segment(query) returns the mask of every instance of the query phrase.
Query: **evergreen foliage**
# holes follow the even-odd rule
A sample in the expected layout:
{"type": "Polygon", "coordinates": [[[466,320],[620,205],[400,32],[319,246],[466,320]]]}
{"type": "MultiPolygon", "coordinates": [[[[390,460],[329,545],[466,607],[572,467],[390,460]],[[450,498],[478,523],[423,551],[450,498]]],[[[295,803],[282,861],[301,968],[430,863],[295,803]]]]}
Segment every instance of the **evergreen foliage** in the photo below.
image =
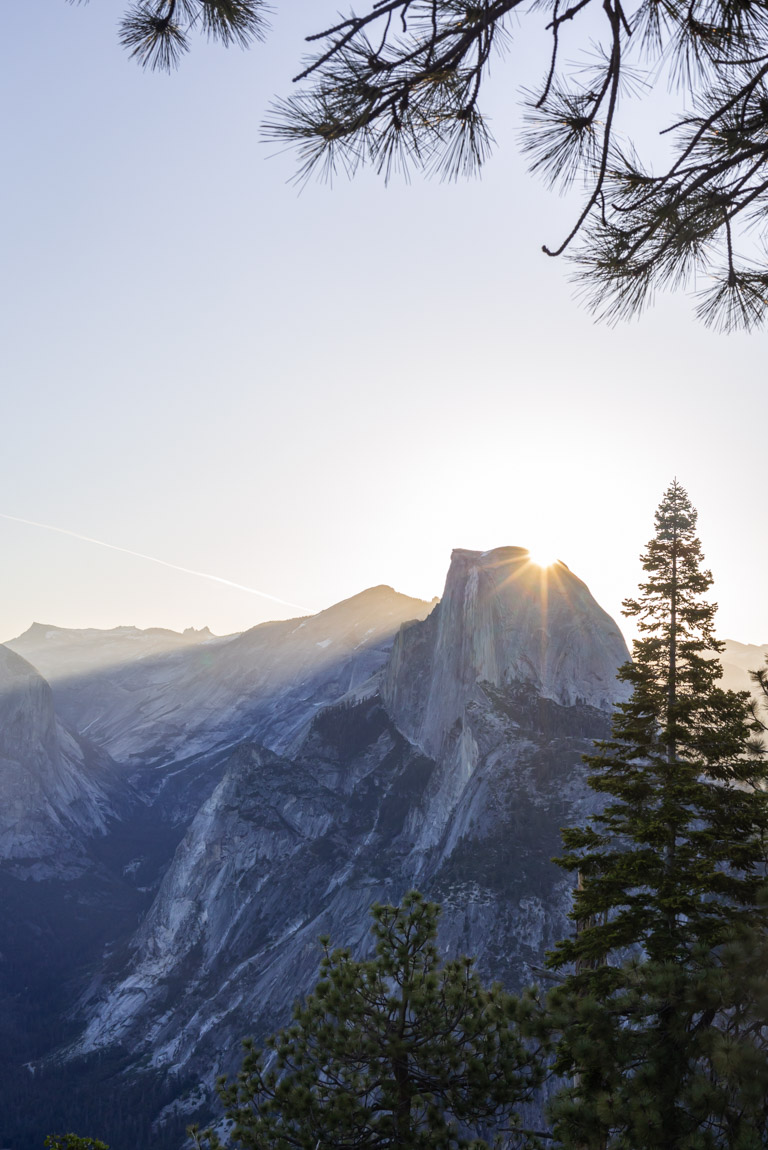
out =
{"type": "Polygon", "coordinates": [[[255,41],[263,39],[266,28],[265,14],[266,8],[265,0],[136,0],[125,13],[120,24],[120,42],[145,67],[167,71],[172,70],[188,50],[190,33],[196,29],[209,38],[227,46],[235,44],[245,48],[255,41]]]}
{"type": "Polygon", "coordinates": [[[47,1136],[44,1142],[45,1150],[109,1150],[108,1145],[100,1140],[68,1133],[69,1134],[55,1134],[47,1136]]]}
{"type": "Polygon", "coordinates": [[[762,696],[762,709],[758,706],[757,702],[753,702],[752,709],[752,714],[758,728],[764,732],[768,732],[768,722],[764,721],[763,715],[768,717],[768,656],[766,656],[766,665],[763,667],[750,672],[750,677],[758,690],[762,696]]]}
{"type": "Polygon", "coordinates": [[[768,836],[768,769],[747,692],[723,691],[713,627],[714,606],[703,598],[711,584],[696,533],[696,513],[677,481],[669,487],[656,515],[656,532],[641,560],[647,576],[637,599],[625,602],[625,614],[637,619],[641,636],[619,676],[633,688],[630,699],[616,708],[611,738],[598,743],[588,760],[591,786],[608,801],[587,827],[565,830],[562,866],[580,876],[572,913],[577,933],[559,943],[549,960],[552,968],[568,972],[549,1000],[549,1023],[560,1035],[554,1070],[570,1081],[553,1103],[554,1134],[564,1148],[704,1150],[715,1147],[748,1150],[765,1145],[768,1116],[768,997],[764,978],[768,963],[768,906],[765,871],[768,836]]]}
{"type": "Polygon", "coordinates": [[[542,31],[551,42],[544,48],[539,86],[521,92],[525,104],[523,142],[532,169],[557,189],[569,188],[579,176],[585,189],[581,210],[562,242],[542,250],[551,257],[570,251],[583,297],[598,315],[615,320],[641,311],[658,288],[681,287],[698,275],[712,285],[699,292],[698,316],[719,330],[760,325],[766,317],[768,262],[759,242],[749,239],[747,257],[738,251],[751,225],[764,223],[768,206],[768,66],[766,5],[738,0],[633,0],[548,0],[531,5],[518,0],[389,0],[349,15],[309,39],[315,49],[297,80],[305,82],[298,94],[277,103],[265,127],[266,136],[297,148],[300,178],[371,164],[387,178],[396,170],[420,169],[450,178],[477,172],[489,155],[494,141],[480,105],[482,85],[499,50],[539,52],[542,31]],[[636,127],[621,129],[636,106],[663,74],[680,93],[655,149],[662,158],[658,175],[642,155],[636,127]]]}
{"type": "MultiPolygon", "coordinates": [[[[305,1002],[296,1004],[292,1025],[271,1037],[260,1051],[249,1041],[237,1081],[219,1083],[233,1140],[248,1150],[338,1150],[355,1147],[364,1150],[486,1147],[480,1135],[485,1125],[508,1125],[519,1103],[530,1097],[541,1077],[535,1050],[522,1043],[511,1016],[525,1009],[496,985],[485,989],[468,957],[441,962],[435,942],[439,908],[412,890],[399,906],[375,905],[372,909],[376,956],[366,961],[354,961],[346,949],[331,950],[326,938],[319,982],[305,1002]]],[[[220,1144],[216,1135],[207,1131],[196,1139],[216,1149],[220,1144]]]]}

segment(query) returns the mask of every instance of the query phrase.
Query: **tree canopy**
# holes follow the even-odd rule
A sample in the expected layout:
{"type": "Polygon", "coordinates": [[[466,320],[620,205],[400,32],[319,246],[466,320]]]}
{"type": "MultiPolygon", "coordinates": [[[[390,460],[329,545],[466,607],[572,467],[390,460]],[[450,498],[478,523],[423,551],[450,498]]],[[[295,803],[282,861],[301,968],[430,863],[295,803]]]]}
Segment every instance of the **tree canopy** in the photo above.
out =
{"type": "MultiPolygon", "coordinates": [[[[578,179],[584,185],[583,202],[567,234],[542,250],[549,256],[569,255],[580,294],[597,315],[613,320],[639,313],[660,289],[696,284],[697,315],[715,329],[753,328],[765,320],[768,292],[768,258],[761,245],[768,204],[768,7],[750,0],[509,0],[378,0],[307,37],[313,49],[298,77],[298,93],[277,101],[263,126],[265,137],[297,148],[298,179],[371,165],[385,177],[410,167],[451,179],[479,171],[494,144],[480,101],[491,62],[503,49],[514,67],[516,53],[541,55],[540,81],[533,90],[519,91],[523,106],[522,146],[533,170],[554,188],[567,189],[578,179]],[[641,99],[667,80],[678,95],[661,113],[659,144],[642,147],[628,121],[641,99]]],[[[248,45],[265,34],[265,0],[136,0],[123,18],[122,42],[144,66],[171,69],[187,50],[194,29],[227,44],[248,45]]]]}

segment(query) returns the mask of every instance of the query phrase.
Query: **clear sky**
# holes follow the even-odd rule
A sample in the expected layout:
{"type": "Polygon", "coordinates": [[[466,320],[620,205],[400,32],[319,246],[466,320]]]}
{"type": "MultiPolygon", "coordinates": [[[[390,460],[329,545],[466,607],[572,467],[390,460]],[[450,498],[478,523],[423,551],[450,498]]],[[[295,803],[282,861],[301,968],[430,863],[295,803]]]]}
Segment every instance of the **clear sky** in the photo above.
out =
{"type": "Polygon", "coordinates": [[[378,582],[427,599],[441,593],[451,548],[544,547],[569,564],[613,616],[638,583],[638,555],[652,531],[654,509],[675,474],[698,506],[704,551],[716,577],[720,635],[746,642],[768,642],[768,534],[765,529],[766,335],[714,335],[696,324],[690,299],[667,296],[639,321],[614,329],[595,324],[573,299],[565,265],[541,255],[540,245],[560,239],[578,204],[549,194],[526,173],[515,142],[519,118],[515,54],[496,64],[487,104],[498,146],[481,180],[451,186],[418,179],[384,188],[372,173],[297,192],[287,184],[294,162],[259,143],[259,122],[272,95],[288,93],[306,35],[336,13],[321,0],[292,0],[277,10],[269,42],[246,53],[198,43],[173,77],[143,73],[117,46],[118,0],[71,7],[62,0],[36,0],[34,16],[17,4],[4,13],[2,53],[2,414],[0,513],[49,525],[126,549],[114,550],[1,517],[0,639],[9,639],[37,621],[65,626],[209,626],[219,634],[298,612],[295,608],[125,553],[130,550],[317,610],[378,582]]]}

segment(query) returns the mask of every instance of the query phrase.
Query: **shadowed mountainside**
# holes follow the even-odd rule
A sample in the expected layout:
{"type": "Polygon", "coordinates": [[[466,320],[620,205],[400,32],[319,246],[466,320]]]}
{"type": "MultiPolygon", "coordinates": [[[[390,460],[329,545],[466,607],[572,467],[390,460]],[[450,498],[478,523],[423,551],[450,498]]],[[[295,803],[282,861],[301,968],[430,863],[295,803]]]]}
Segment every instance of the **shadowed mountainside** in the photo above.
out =
{"type": "Polygon", "coordinates": [[[160,1076],[181,1075],[194,1089],[164,1112],[168,1120],[209,1116],[215,1074],[235,1068],[242,1033],[261,1037],[288,1019],[293,998],[309,989],[317,975],[319,933],[360,950],[367,946],[367,911],[373,900],[395,900],[414,884],[438,898],[445,906],[440,938],[449,953],[473,952],[483,973],[516,987],[530,979],[530,969],[568,928],[570,881],[549,861],[559,848],[559,827],[585,818],[596,800],[585,784],[580,755],[608,731],[610,704],[626,694],[614,674],[628,654],[618,628],[564,564],[542,572],[520,548],[506,548],[486,553],[455,551],[442,600],[426,619],[403,625],[384,667],[314,714],[285,752],[246,740],[230,755],[217,788],[197,812],[130,947],[83,998],[84,1029],[67,1054],[74,1059],[122,1049],[160,1076]]]}

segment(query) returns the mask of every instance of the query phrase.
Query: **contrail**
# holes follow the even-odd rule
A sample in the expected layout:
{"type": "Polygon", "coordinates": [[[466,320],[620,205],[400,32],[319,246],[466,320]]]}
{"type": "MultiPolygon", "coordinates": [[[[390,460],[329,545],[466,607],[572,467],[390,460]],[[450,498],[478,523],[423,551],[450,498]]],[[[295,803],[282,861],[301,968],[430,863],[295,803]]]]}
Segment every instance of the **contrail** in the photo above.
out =
{"type": "Polygon", "coordinates": [[[194,570],[145,554],[86,536],[73,531],[0,512],[0,518],[58,533],[86,542],[146,560],[180,572],[217,582],[236,589],[268,599],[279,604],[295,608],[310,614],[314,613],[310,609],[256,589],[242,585],[222,577],[194,570]]]}

